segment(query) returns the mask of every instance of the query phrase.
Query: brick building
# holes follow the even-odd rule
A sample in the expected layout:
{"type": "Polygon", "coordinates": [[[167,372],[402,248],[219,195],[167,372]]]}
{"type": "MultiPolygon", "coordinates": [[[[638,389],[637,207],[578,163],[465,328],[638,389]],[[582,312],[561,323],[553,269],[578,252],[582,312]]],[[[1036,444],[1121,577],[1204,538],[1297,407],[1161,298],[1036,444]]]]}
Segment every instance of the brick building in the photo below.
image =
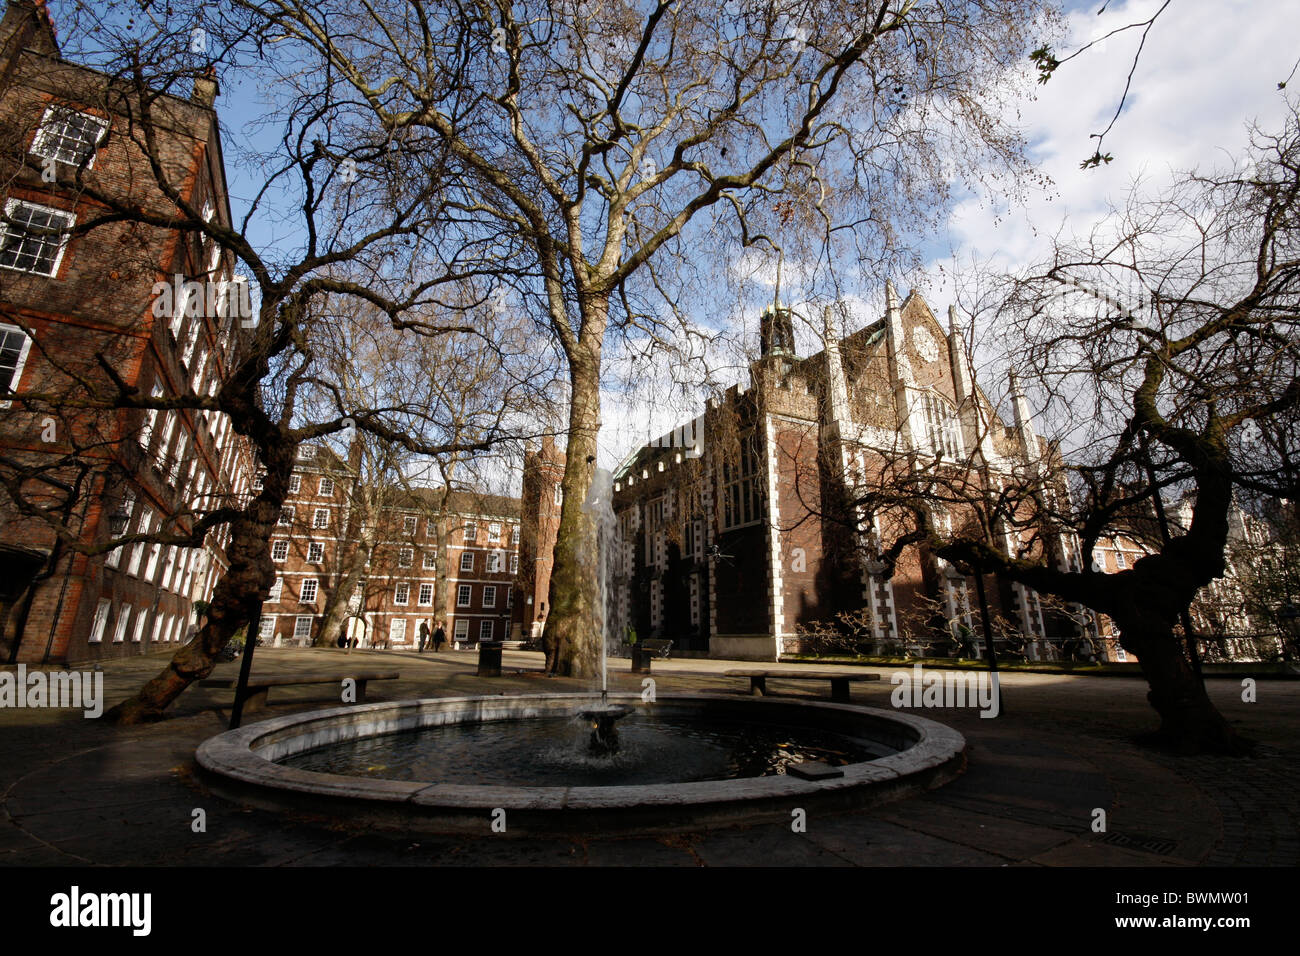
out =
{"type": "MultiPolygon", "coordinates": [[[[888,285],[886,316],[840,339],[827,328],[825,350],[802,359],[795,354],[792,315],[786,310],[769,310],[761,321],[759,358],[751,364],[748,389],[732,388],[695,420],[629,457],[616,472],[614,501],[621,537],[615,616],[640,637],[672,639],[675,649],[727,658],[773,660],[797,648],[808,627],[854,613],[879,652],[921,651],[918,635],[933,632],[935,615],[946,621],[954,646],[962,640],[979,649],[974,582],[919,546],[909,546],[888,579],[874,556],[896,529],[846,520],[853,497],[880,481],[906,480],[898,464],[918,460],[942,470],[969,468],[970,455],[986,464],[988,482],[1047,455],[1047,444],[1035,433],[1026,401],[1012,385],[1014,422],[1005,424],[974,382],[960,331],[951,325],[946,333],[922,298],[913,291],[902,304],[888,285]]],[[[1027,657],[1048,656],[1053,644],[1080,638],[1079,618],[1046,612],[1036,593],[990,574],[986,579],[991,611],[1013,624],[1027,657]]],[[[1068,567],[1078,561],[1077,544],[1056,539],[1053,558],[1068,567]]],[[[940,528],[961,516],[936,511],[932,518],[940,528]]],[[[1010,551],[1021,545],[1008,529],[1005,544],[1010,551]]]]}
{"type": "Polygon", "coordinates": [[[270,542],[278,577],[263,608],[260,637],[271,645],[313,643],[326,627],[328,639],[344,631],[362,647],[417,648],[420,622],[445,619],[449,641],[504,640],[511,636],[521,536],[518,499],[456,490],[446,494],[440,489],[380,490],[359,483],[356,454],[346,463],[325,446],[301,446],[280,523],[270,542]],[[334,625],[326,623],[338,602],[334,625]]]}
{"type": "MultiPolygon", "coordinates": [[[[9,661],[58,662],[137,654],[182,641],[193,622],[192,602],[209,596],[223,563],[223,532],[210,533],[203,547],[188,548],[145,542],[87,556],[61,542],[37,511],[43,508],[79,542],[100,545],[126,533],[187,533],[194,516],[247,492],[249,449],[221,413],[112,409],[115,376],[124,386],[158,397],[214,391],[242,347],[247,294],[232,274],[233,259],[199,234],[105,218],[109,208],[89,195],[96,192],[136,204],[148,214],[175,219],[176,209],[160,190],[140,145],[140,105],[129,90],[104,75],[61,58],[54,27],[42,3],[10,0],[0,23],[0,150],[5,194],[0,234],[0,403],[9,409],[0,420],[1,478],[8,493],[0,493],[0,653],[9,661]]],[[[200,78],[191,97],[161,96],[151,102],[158,161],[169,182],[204,216],[231,222],[216,112],[216,83],[200,78]]]]}

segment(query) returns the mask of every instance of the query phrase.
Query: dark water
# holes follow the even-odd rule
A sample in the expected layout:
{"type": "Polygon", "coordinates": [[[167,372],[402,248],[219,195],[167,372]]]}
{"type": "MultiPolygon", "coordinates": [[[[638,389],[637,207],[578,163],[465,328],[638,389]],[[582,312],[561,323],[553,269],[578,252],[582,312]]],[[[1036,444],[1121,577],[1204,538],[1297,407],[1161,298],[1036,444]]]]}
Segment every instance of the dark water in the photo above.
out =
{"type": "Polygon", "coordinates": [[[620,751],[605,757],[587,753],[591,724],[575,717],[494,722],[424,729],[334,744],[284,759],[282,765],[315,772],[435,783],[524,786],[610,786],[718,780],[783,774],[788,763],[817,759],[835,766],[874,759],[895,752],[881,744],[817,730],[748,723],[701,723],[692,719],[653,717],[639,711],[617,722],[620,751]]]}

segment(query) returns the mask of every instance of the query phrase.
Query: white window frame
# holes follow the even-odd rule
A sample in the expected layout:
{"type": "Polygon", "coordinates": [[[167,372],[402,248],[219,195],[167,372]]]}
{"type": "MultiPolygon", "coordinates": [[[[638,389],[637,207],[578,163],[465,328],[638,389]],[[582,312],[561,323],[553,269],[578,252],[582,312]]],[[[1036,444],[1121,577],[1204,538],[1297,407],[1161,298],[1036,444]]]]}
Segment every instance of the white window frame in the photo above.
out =
{"type": "Polygon", "coordinates": [[[518,554],[510,554],[509,573],[513,575],[518,573],[519,563],[519,558],[518,554]]]}
{"type": "MultiPolygon", "coordinates": [[[[6,323],[0,323],[0,343],[10,334],[15,333],[21,336],[23,340],[16,359],[13,373],[8,387],[10,393],[16,395],[18,390],[18,386],[29,354],[32,341],[32,336],[19,327],[6,323]]],[[[0,408],[10,408],[12,403],[12,399],[0,399],[0,408]]]]}
{"type": "Polygon", "coordinates": [[[258,635],[261,640],[266,641],[274,640],[277,615],[272,614],[268,615],[264,614],[259,622],[259,628],[258,635]]]}
{"type": "Polygon", "coordinates": [[[132,605],[128,603],[124,603],[119,607],[119,611],[113,639],[113,643],[124,643],[131,616],[133,609],[132,605]]]}
{"type": "Polygon", "coordinates": [[[301,489],[301,476],[296,474],[290,476],[288,486],[288,494],[299,494],[301,489]]]}
{"type": "Polygon", "coordinates": [[[297,641],[305,639],[310,640],[312,623],[315,618],[311,615],[296,615],[294,624],[293,639],[297,641]],[[305,622],[305,629],[303,626],[305,622]]]}
{"type": "Polygon", "coordinates": [[[466,551],[461,555],[460,568],[460,572],[472,572],[474,569],[474,552],[466,551]]]}
{"type": "Polygon", "coordinates": [[[402,644],[406,644],[406,619],[403,617],[395,617],[390,619],[390,623],[388,639],[390,644],[394,644],[398,643],[402,644]]]}
{"type": "Polygon", "coordinates": [[[287,559],[289,553],[290,543],[289,539],[282,538],[278,539],[273,539],[271,545],[271,555],[273,563],[284,563],[287,559]],[[282,544],[284,553],[281,557],[276,557],[277,548],[282,544]]]}
{"type": "Polygon", "coordinates": [[[112,604],[111,598],[101,598],[98,603],[92,620],[91,631],[87,643],[101,643],[103,638],[112,604]]]}
{"type": "Polygon", "coordinates": [[[399,549],[398,560],[398,567],[403,568],[409,568],[413,566],[414,554],[414,549],[408,546],[404,546],[399,549]]]}
{"type": "Polygon", "coordinates": [[[480,622],[479,639],[480,642],[493,640],[495,627],[495,622],[490,619],[485,619],[480,622]]]}
{"type": "Polygon", "coordinates": [[[101,117],[62,105],[55,104],[47,107],[32,143],[30,153],[75,168],[92,169],[99,149],[109,129],[109,121],[101,117]],[[48,142],[52,137],[54,122],[60,115],[65,117],[71,114],[86,118],[98,125],[99,133],[93,142],[84,163],[84,168],[80,163],[61,158],[48,142]]]}
{"type": "Polygon", "coordinates": [[[296,516],[296,511],[294,506],[286,506],[282,505],[280,515],[277,521],[277,526],[290,526],[294,523],[296,516]]]}
{"type": "Polygon", "coordinates": [[[436,553],[431,551],[426,551],[423,555],[422,563],[423,569],[430,570],[436,570],[436,553]]]}
{"type": "Polygon", "coordinates": [[[332,497],[334,493],[334,479],[327,477],[320,477],[318,485],[318,496],[327,497],[332,497]]]}
{"type": "Polygon", "coordinates": [[[483,588],[482,607],[486,609],[491,608],[495,608],[496,604],[496,586],[492,585],[485,585],[483,588]]]}
{"type": "Polygon", "coordinates": [[[148,618],[148,612],[145,607],[141,607],[136,618],[136,623],[132,639],[132,643],[141,643],[142,641],[148,618]]]}
{"type": "Polygon", "coordinates": [[[400,606],[409,606],[409,582],[395,582],[393,604],[400,606]]]}
{"type": "Polygon", "coordinates": [[[459,642],[468,641],[469,623],[467,619],[456,620],[454,625],[453,640],[459,642]]]}
{"type": "Polygon", "coordinates": [[[502,569],[504,555],[500,548],[489,552],[486,557],[486,564],[485,573],[500,573],[502,569]]]}
{"type": "Polygon", "coordinates": [[[476,542],[477,532],[477,527],[475,522],[471,521],[465,521],[463,529],[463,542],[467,544],[476,542]]]}
{"type": "Polygon", "coordinates": [[[512,527],[511,536],[511,547],[519,547],[521,531],[519,524],[512,527]]]}
{"type": "Polygon", "coordinates": [[[313,605],[317,603],[319,592],[319,579],[315,578],[305,578],[300,582],[299,597],[298,604],[309,604],[313,605]],[[310,589],[310,597],[306,596],[310,589]]]}
{"type": "Polygon", "coordinates": [[[499,542],[501,534],[501,524],[498,522],[490,522],[488,526],[488,543],[499,542]]]}
{"type": "Polygon", "coordinates": [[[277,576],[275,583],[268,593],[267,602],[280,603],[283,594],[284,578],[280,576],[277,576]]]}
{"type": "Polygon", "coordinates": [[[417,598],[417,602],[418,606],[432,607],[433,599],[433,585],[429,583],[420,583],[417,598]]]}
{"type": "Polygon", "coordinates": [[[324,543],[316,541],[310,541],[308,544],[307,563],[314,564],[319,564],[324,562],[324,543]]]}
{"type": "Polygon", "coordinates": [[[418,530],[418,516],[407,515],[403,517],[403,534],[410,535],[415,535],[418,530]]]}
{"type": "MultiPolygon", "coordinates": [[[[0,262],[0,268],[8,269],[26,274],[57,278],[59,269],[70,240],[69,231],[75,227],[76,215],[63,210],[17,199],[9,199],[5,205],[5,220],[14,219],[14,212],[21,206],[29,207],[64,218],[63,232],[49,272],[41,272],[22,268],[16,265],[6,265],[0,262]]],[[[17,228],[7,221],[2,221],[0,225],[0,248],[4,247],[9,238],[10,230],[17,228]]]]}
{"type": "Polygon", "coordinates": [[[472,586],[467,584],[460,584],[457,590],[457,608],[470,607],[472,604],[472,586]]]}
{"type": "Polygon", "coordinates": [[[326,508],[314,508],[312,529],[324,529],[329,527],[329,523],[330,509],[326,508]]]}

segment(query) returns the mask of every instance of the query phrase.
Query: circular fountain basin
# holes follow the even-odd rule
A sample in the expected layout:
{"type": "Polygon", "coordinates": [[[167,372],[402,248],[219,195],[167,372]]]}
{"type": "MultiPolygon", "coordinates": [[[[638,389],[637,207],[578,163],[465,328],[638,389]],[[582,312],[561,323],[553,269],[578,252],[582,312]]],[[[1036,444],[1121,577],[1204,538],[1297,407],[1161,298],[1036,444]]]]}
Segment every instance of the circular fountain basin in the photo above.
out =
{"type": "Polygon", "coordinates": [[[507,834],[566,831],[640,832],[789,818],[794,808],[835,810],[870,805],[945,783],[963,769],[965,740],[958,732],[934,721],[900,712],[804,699],[758,699],[716,695],[662,695],[653,703],[642,703],[636,694],[610,695],[610,705],[674,722],[689,721],[702,725],[749,724],[796,728],[858,741],[867,750],[888,755],[843,764],[835,777],[811,780],[784,773],[740,778],[675,781],[623,785],[568,785],[469,784],[435,779],[396,779],[317,772],[281,763],[332,747],[384,736],[462,725],[511,733],[512,722],[570,718],[595,706],[590,695],[552,694],[514,697],[465,697],[396,701],[341,707],[275,718],[218,735],[201,744],[195,757],[218,794],[255,806],[323,814],[353,823],[434,832],[492,832],[492,821],[504,819],[507,834]]]}

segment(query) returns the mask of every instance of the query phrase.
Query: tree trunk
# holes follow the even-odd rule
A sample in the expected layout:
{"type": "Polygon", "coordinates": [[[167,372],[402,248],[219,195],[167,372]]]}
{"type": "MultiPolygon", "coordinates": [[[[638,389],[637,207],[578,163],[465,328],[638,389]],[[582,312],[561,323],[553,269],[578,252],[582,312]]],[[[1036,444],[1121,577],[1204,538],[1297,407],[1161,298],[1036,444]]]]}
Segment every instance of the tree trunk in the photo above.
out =
{"type": "Polygon", "coordinates": [[[1138,656],[1140,665],[1149,685],[1148,701],[1161,717],[1161,725],[1156,737],[1180,753],[1210,752],[1234,754],[1243,752],[1248,747],[1210,701],[1203,682],[1195,673],[1184,654],[1182,645],[1171,623],[1153,611],[1143,609],[1135,603],[1129,607],[1112,615],[1121,632],[1121,644],[1138,656]]]}
{"type": "Polygon", "coordinates": [[[562,480],[563,500],[550,583],[549,602],[550,610],[542,639],[548,673],[576,677],[593,677],[599,669],[601,636],[597,565],[598,551],[596,528],[583,508],[595,472],[600,411],[600,341],[580,349],[570,359],[571,402],[565,472],[562,480]]]}
{"type": "Polygon", "coordinates": [[[340,632],[346,625],[349,614],[349,599],[364,573],[367,558],[374,543],[368,538],[362,538],[352,550],[349,555],[346,567],[340,569],[339,583],[331,592],[325,610],[320,630],[314,643],[319,647],[335,646],[340,632]]]}
{"type": "MultiPolygon", "coordinates": [[[[178,649],[165,670],[151,680],[134,696],[111,708],[104,716],[118,723],[132,724],[160,720],[164,711],[190,684],[209,675],[214,667],[216,656],[240,628],[247,625],[258,602],[265,599],[275,579],[275,569],[270,557],[268,543],[273,525],[279,514],[279,505],[259,498],[244,514],[232,520],[230,543],[227,550],[230,566],[215,587],[205,625],[193,641],[178,649]]],[[[247,640],[256,640],[256,635],[249,634],[247,640]]]]}

